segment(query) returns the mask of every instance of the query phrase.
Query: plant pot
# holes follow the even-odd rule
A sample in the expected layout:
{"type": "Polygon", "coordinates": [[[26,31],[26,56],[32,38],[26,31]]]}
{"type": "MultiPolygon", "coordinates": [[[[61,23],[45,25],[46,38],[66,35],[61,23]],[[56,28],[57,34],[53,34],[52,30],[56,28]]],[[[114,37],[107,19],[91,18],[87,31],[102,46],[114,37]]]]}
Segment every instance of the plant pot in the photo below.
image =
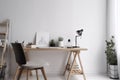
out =
{"type": "Polygon", "coordinates": [[[109,65],[109,77],[113,79],[118,79],[119,78],[118,75],[119,77],[118,72],[118,65],[109,65]]]}
{"type": "Polygon", "coordinates": [[[64,47],[64,45],[63,41],[59,41],[59,47],[64,47]]]}
{"type": "Polygon", "coordinates": [[[51,47],[55,47],[55,41],[52,39],[49,43],[50,48],[51,47]]]}

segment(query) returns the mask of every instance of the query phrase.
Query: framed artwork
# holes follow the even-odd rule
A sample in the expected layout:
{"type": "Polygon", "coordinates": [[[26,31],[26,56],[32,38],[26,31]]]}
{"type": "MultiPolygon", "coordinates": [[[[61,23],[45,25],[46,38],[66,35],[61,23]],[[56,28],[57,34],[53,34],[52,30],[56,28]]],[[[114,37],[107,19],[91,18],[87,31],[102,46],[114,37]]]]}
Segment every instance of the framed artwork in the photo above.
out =
{"type": "Polygon", "coordinates": [[[37,32],[36,35],[36,43],[37,47],[48,47],[49,45],[49,33],[47,32],[37,32]]]}

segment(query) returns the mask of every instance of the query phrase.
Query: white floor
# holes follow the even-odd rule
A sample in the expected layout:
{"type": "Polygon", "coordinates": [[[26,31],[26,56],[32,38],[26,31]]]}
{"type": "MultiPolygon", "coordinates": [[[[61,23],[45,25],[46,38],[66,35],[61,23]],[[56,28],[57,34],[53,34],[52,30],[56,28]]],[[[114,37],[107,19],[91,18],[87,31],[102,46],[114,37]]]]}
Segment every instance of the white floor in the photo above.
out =
{"type": "MultiPolygon", "coordinates": [[[[103,74],[101,75],[89,74],[88,76],[86,73],[86,80],[114,80],[107,77],[107,76],[103,74]]],[[[66,76],[58,75],[47,75],[48,80],[66,80],[66,76]]],[[[75,76],[71,76],[71,79],[69,80],[84,80],[83,77],[84,76],[77,75],[75,76]]],[[[29,80],[37,80],[35,75],[34,75],[30,77],[29,76],[29,80]]],[[[26,80],[26,77],[24,76],[22,76],[20,80],[26,80]]],[[[40,75],[40,80],[44,80],[42,75],[41,77],[40,75]]],[[[12,80],[12,79],[11,78],[11,80],[12,80]]]]}

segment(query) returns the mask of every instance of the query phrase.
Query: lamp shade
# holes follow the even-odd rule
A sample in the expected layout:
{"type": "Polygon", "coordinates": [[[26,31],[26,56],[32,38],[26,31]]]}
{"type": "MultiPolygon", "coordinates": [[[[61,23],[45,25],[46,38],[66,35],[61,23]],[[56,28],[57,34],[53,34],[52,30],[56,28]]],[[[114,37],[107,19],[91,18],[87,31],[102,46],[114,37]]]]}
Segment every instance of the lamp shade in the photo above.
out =
{"type": "Polygon", "coordinates": [[[77,36],[82,36],[83,29],[79,29],[81,30],[78,30],[75,32],[79,35],[77,36]]]}

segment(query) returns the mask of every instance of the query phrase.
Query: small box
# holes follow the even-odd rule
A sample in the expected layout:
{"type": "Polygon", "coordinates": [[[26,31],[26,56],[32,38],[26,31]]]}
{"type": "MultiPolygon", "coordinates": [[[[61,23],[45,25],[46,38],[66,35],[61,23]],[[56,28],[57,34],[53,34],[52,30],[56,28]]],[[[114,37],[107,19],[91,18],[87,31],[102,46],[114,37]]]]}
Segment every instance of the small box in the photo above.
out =
{"type": "Polygon", "coordinates": [[[37,48],[37,45],[31,45],[31,48],[37,48]]]}

